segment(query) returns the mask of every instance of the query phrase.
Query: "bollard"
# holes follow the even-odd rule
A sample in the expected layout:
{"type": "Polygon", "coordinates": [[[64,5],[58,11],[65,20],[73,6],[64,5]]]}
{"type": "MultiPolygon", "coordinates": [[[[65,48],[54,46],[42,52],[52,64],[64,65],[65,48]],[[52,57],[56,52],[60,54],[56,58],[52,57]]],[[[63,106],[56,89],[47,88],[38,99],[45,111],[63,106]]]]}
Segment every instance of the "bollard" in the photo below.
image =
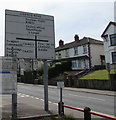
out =
{"type": "Polygon", "coordinates": [[[84,120],[91,120],[91,112],[90,114],[91,109],[89,107],[85,107],[84,110],[84,120]]]}
{"type": "Polygon", "coordinates": [[[64,103],[63,102],[59,102],[58,105],[58,111],[59,115],[64,115],[64,105],[63,107],[64,103]]]}

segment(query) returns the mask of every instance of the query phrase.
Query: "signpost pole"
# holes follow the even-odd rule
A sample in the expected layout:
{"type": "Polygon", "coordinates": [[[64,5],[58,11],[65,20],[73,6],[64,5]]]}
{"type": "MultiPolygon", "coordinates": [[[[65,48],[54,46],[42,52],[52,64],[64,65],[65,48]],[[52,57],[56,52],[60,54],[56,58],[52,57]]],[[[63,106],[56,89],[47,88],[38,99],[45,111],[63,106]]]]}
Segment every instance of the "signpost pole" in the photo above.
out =
{"type": "Polygon", "coordinates": [[[44,62],[43,70],[44,72],[44,110],[47,111],[48,111],[48,71],[47,60],[42,61],[44,62]]]}
{"type": "Polygon", "coordinates": [[[14,94],[13,92],[12,97],[12,118],[13,120],[17,119],[17,94],[16,93],[14,94]]]}
{"type": "Polygon", "coordinates": [[[62,88],[60,88],[60,101],[62,104],[62,88]]]}

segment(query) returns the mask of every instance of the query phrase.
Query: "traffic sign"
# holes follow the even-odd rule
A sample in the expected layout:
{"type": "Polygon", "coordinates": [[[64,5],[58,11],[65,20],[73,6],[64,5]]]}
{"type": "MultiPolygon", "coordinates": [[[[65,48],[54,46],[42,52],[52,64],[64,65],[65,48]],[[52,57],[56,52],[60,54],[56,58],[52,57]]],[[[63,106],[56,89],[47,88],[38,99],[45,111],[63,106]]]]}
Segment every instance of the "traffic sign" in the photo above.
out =
{"type": "Polygon", "coordinates": [[[8,10],[6,10],[5,13],[5,56],[15,57],[19,58],[23,58],[40,59],[54,59],[55,57],[55,44],[54,25],[54,17],[52,16],[40,14],[31,13],[18,11],[8,10]]]}
{"type": "Polygon", "coordinates": [[[61,82],[57,82],[57,88],[64,88],[64,82],[60,81],[61,82]]]}

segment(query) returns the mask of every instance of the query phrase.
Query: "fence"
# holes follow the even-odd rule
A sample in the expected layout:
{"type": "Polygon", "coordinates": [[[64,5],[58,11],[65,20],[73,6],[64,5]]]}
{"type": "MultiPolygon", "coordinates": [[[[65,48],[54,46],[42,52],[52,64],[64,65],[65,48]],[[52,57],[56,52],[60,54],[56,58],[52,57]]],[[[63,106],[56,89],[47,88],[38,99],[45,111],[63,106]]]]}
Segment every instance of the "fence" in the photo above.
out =
{"type": "Polygon", "coordinates": [[[102,114],[92,111],[91,110],[89,107],[85,107],[84,109],[74,107],[66,105],[65,106],[63,102],[61,103],[60,101],[58,104],[59,115],[64,115],[64,107],[67,108],[79,111],[84,112],[84,120],[91,120],[91,114],[105,118],[112,119],[112,120],[116,120],[116,118],[108,115],[102,114]]]}

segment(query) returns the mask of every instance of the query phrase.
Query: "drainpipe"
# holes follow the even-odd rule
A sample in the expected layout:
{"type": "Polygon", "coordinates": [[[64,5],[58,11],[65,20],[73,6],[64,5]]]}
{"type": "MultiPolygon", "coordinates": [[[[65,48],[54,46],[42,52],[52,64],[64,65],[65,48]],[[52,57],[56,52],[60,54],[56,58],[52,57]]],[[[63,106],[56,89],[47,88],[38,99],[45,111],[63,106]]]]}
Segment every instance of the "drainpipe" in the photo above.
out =
{"type": "Polygon", "coordinates": [[[91,54],[90,43],[89,38],[87,38],[88,42],[88,50],[89,62],[89,69],[91,69],[91,54]]]}

